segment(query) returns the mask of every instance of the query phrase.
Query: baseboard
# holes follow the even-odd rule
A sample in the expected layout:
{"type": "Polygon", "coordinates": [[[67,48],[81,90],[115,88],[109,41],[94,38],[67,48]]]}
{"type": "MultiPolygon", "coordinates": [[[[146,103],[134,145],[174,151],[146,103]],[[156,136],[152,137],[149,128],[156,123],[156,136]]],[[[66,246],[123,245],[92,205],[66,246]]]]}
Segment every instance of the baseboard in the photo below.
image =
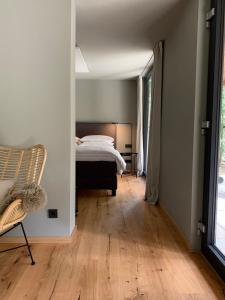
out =
{"type": "MultiPolygon", "coordinates": [[[[69,236],[43,236],[45,237],[38,236],[36,237],[28,236],[28,240],[30,244],[36,244],[34,243],[41,244],[58,244],[63,243],[61,244],[70,243],[75,239],[77,232],[77,226],[75,226],[73,231],[71,235],[69,236]]],[[[17,244],[24,243],[24,237],[17,237],[5,236],[0,238],[0,244],[17,244]]]]}
{"type": "Polygon", "coordinates": [[[186,238],[183,233],[180,229],[176,222],[173,219],[167,212],[160,204],[159,202],[158,206],[159,205],[161,211],[170,222],[175,230],[179,235],[181,237],[182,241],[187,249],[188,249],[189,252],[199,252],[192,249],[190,244],[188,240],[186,238]]]}

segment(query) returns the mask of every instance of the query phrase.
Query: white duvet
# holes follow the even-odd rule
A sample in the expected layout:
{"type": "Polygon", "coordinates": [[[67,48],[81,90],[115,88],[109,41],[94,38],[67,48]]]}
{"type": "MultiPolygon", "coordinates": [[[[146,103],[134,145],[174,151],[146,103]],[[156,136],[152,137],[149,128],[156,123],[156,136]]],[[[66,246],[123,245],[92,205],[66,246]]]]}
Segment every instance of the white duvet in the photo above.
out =
{"type": "Polygon", "coordinates": [[[118,174],[122,174],[122,173],[126,168],[126,164],[124,160],[118,151],[114,148],[112,144],[110,144],[102,142],[85,142],[79,145],[76,145],[76,160],[79,161],[115,161],[117,165],[117,170],[118,174]]]}

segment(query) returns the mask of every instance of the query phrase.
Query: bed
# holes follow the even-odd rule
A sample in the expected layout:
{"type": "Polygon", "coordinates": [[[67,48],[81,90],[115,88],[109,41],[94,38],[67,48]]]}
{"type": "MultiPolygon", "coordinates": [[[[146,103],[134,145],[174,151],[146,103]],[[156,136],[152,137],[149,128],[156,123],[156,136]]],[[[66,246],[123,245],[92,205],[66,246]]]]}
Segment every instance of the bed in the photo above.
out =
{"type": "Polygon", "coordinates": [[[126,166],[125,162],[119,153],[116,149],[116,124],[108,123],[88,123],[78,122],[76,125],[76,136],[80,138],[91,135],[101,135],[108,136],[114,139],[114,148],[104,147],[100,144],[96,145],[84,145],[84,143],[76,147],[76,186],[77,190],[84,189],[104,189],[112,191],[112,196],[116,196],[117,186],[117,174],[121,174],[126,166]]]}

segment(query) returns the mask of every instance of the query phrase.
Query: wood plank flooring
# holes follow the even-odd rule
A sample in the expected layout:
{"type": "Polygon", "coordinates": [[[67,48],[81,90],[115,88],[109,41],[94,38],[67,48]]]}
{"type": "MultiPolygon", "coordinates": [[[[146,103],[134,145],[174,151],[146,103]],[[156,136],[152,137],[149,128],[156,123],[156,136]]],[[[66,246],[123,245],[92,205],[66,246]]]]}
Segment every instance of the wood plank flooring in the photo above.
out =
{"type": "Polygon", "coordinates": [[[35,266],[30,266],[26,251],[22,249],[9,253],[0,254],[0,299],[14,300],[27,299],[43,300],[47,299],[56,300],[159,300],[186,300],[193,299],[198,300],[225,299],[224,292],[224,285],[207,264],[201,254],[189,253],[184,243],[174,227],[159,207],[153,207],[144,202],[144,183],[142,179],[133,177],[123,177],[119,182],[119,188],[117,197],[112,197],[105,191],[92,191],[79,193],[80,209],[78,220],[78,232],[73,244],[54,244],[32,245],[33,254],[37,262],[35,266]]]}

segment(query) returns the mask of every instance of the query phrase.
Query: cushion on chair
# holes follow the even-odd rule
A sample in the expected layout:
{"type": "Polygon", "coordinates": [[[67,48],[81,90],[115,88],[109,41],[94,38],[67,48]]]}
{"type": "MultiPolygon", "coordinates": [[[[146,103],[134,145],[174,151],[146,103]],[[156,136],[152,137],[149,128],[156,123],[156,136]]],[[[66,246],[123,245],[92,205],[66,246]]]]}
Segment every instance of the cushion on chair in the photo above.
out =
{"type": "Polygon", "coordinates": [[[0,216],[9,204],[6,200],[5,202],[5,197],[8,193],[13,187],[15,182],[13,181],[15,180],[0,180],[0,216]]]}
{"type": "Polygon", "coordinates": [[[41,186],[34,183],[30,184],[28,184],[23,187],[23,190],[20,191],[20,197],[22,200],[23,201],[22,204],[23,209],[26,213],[38,211],[40,209],[45,207],[47,203],[47,195],[45,191],[41,186]]]}
{"type": "Polygon", "coordinates": [[[4,208],[5,208],[11,203],[17,199],[21,199],[22,201],[22,206],[23,210],[27,213],[36,211],[46,206],[47,202],[47,196],[45,191],[41,186],[34,183],[30,183],[32,184],[25,184],[21,189],[16,191],[12,189],[11,188],[5,196],[4,199],[5,204],[6,204],[4,208]]]}

